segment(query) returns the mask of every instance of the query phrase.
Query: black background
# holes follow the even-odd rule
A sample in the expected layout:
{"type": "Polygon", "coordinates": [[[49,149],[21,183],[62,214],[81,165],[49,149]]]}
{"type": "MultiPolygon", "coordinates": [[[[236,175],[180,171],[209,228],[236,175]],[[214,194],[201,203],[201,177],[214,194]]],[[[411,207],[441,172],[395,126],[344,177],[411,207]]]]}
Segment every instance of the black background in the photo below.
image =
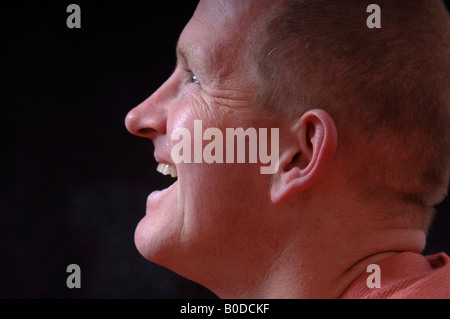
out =
{"type": "MultiPolygon", "coordinates": [[[[13,89],[13,101],[4,100],[2,122],[2,158],[5,162],[2,174],[2,191],[0,197],[1,235],[0,298],[216,298],[208,290],[144,259],[134,246],[134,228],[144,214],[146,197],[152,190],[163,188],[168,179],[155,171],[156,163],[153,158],[152,142],[129,134],[124,125],[125,114],[158,88],[173,71],[175,64],[174,48],[179,35],[195,9],[196,1],[183,1],[162,5],[150,1],[138,3],[97,3],[77,1],[81,8],[81,29],[68,29],[66,25],[66,8],[71,2],[61,1],[56,4],[37,3],[19,5],[1,11],[2,25],[8,45],[2,49],[10,57],[2,62],[2,76],[8,83],[4,95],[10,97],[9,91],[13,89]],[[66,267],[73,262],[81,267],[81,289],[68,289],[66,285],[66,267]]],[[[438,214],[431,229],[425,253],[450,252],[450,201],[448,197],[437,209],[438,214]]]]}

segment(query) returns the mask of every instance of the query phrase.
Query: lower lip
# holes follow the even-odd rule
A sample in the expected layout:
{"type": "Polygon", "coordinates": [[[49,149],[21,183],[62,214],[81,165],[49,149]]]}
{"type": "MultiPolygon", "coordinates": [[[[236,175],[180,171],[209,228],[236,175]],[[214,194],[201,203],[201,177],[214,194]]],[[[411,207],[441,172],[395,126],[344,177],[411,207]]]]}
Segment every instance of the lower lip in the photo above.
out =
{"type": "Polygon", "coordinates": [[[172,185],[165,189],[161,190],[156,190],[151,193],[147,198],[147,205],[151,204],[153,205],[157,204],[158,199],[159,200],[161,200],[162,197],[172,189],[174,188],[178,181],[175,181],[172,185]]]}

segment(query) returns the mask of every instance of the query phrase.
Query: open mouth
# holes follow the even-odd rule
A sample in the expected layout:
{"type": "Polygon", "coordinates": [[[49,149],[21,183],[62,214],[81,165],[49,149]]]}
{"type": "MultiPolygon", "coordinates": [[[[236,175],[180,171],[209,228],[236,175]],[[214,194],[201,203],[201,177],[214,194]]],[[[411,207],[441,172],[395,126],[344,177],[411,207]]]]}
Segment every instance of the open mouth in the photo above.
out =
{"type": "Polygon", "coordinates": [[[178,175],[176,167],[174,165],[167,163],[158,163],[156,170],[160,173],[164,175],[168,175],[169,177],[168,179],[164,178],[162,180],[158,180],[158,184],[161,189],[155,190],[151,192],[147,199],[147,203],[153,207],[159,205],[159,200],[169,192],[175,188],[178,180],[178,175]]]}

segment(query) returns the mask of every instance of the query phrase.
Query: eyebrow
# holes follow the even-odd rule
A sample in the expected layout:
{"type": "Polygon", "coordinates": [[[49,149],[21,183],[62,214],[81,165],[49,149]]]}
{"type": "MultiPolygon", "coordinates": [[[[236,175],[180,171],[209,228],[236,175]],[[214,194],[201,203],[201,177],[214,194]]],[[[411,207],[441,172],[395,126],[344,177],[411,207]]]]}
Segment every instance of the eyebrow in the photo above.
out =
{"type": "Polygon", "coordinates": [[[184,58],[187,62],[195,62],[193,61],[192,61],[197,54],[196,53],[193,45],[185,45],[187,44],[182,45],[178,42],[177,41],[176,49],[177,57],[180,56],[184,58]]]}
{"type": "Polygon", "coordinates": [[[179,61],[178,56],[180,56],[191,66],[196,68],[200,68],[206,70],[207,65],[211,66],[212,58],[209,52],[202,51],[199,47],[193,44],[181,44],[178,41],[176,46],[177,60],[177,64],[179,61]]]}
{"type": "Polygon", "coordinates": [[[178,41],[176,47],[176,52],[177,56],[179,55],[185,58],[186,60],[190,55],[190,51],[187,46],[182,46],[178,41]]]}

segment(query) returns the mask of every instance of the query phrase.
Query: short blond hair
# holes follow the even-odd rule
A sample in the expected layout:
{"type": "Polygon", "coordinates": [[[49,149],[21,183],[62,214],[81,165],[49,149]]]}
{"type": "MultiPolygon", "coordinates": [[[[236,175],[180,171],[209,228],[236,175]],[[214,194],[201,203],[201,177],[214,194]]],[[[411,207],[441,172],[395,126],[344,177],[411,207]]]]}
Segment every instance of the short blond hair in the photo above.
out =
{"type": "MultiPolygon", "coordinates": [[[[386,201],[394,199],[418,204],[425,208],[431,207],[443,200],[447,194],[450,171],[450,22],[448,12],[442,2],[437,0],[380,0],[376,2],[381,7],[381,29],[367,28],[366,20],[369,15],[365,10],[371,1],[342,0],[338,1],[310,0],[286,0],[283,5],[270,12],[266,29],[265,39],[256,51],[257,67],[261,82],[256,101],[262,108],[269,109],[288,117],[297,116],[312,108],[323,108],[335,119],[338,132],[338,154],[349,159],[349,183],[363,192],[365,197],[384,198],[379,194],[386,194],[386,201]]],[[[429,213],[426,218],[419,218],[424,227],[428,227],[431,217],[429,213]]]]}

